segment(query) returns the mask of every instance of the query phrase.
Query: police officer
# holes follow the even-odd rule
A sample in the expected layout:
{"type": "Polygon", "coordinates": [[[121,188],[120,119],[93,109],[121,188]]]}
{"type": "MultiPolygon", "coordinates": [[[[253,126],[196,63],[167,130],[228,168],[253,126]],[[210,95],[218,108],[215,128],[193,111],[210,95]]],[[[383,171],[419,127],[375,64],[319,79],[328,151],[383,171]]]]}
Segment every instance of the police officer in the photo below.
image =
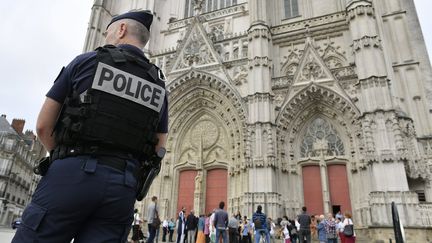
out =
{"type": "Polygon", "coordinates": [[[133,220],[133,209],[141,174],[137,172],[141,162],[157,156],[159,160],[163,157],[167,131],[167,101],[163,73],[148,61],[142,51],[149,38],[149,31],[153,18],[149,11],[127,12],[113,18],[106,30],[106,45],[94,51],[77,56],[67,67],[63,68],[50,90],[38,116],[37,125],[37,134],[47,150],[50,151],[51,161],[49,168],[41,180],[30,203],[22,215],[22,225],[16,233],[13,242],[70,242],[73,238],[75,243],[86,242],[125,242],[133,220]]]}

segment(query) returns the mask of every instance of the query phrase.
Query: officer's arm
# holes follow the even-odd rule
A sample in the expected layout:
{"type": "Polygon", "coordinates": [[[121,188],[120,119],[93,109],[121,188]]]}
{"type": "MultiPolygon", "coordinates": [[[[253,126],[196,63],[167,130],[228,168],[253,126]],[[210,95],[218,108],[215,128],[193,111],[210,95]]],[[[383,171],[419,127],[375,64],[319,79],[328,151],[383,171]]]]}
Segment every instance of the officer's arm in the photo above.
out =
{"type": "Polygon", "coordinates": [[[47,97],[44,103],[38,116],[36,128],[37,135],[47,151],[52,151],[55,147],[55,141],[53,131],[56,121],[56,120],[61,108],[61,104],[53,99],[47,97]]]}
{"type": "Polygon", "coordinates": [[[158,144],[156,146],[156,150],[155,150],[156,152],[159,151],[160,148],[165,148],[167,139],[167,133],[157,133],[156,135],[158,139],[158,144]]]}

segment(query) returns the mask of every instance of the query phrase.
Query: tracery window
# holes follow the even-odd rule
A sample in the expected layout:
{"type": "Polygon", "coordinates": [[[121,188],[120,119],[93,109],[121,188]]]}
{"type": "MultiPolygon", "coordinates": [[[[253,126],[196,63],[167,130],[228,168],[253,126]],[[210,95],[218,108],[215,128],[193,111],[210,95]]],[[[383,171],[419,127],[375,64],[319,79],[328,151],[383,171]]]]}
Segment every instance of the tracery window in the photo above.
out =
{"type": "Polygon", "coordinates": [[[321,155],[319,150],[324,151],[324,155],[330,155],[337,156],[345,154],[344,146],[342,141],[337,133],[336,129],[327,121],[321,118],[316,118],[309,126],[300,145],[300,157],[304,158],[307,157],[313,157],[321,155]]]}
{"type": "MultiPolygon", "coordinates": [[[[202,8],[202,12],[208,12],[232,6],[237,4],[237,0],[205,0],[203,3],[202,8]]],[[[189,17],[194,16],[194,2],[197,0],[186,0],[185,3],[185,11],[184,15],[186,19],[189,17]]]]}
{"type": "Polygon", "coordinates": [[[299,14],[298,4],[298,0],[284,0],[284,6],[285,14],[285,18],[290,18],[297,17],[299,14]]]}

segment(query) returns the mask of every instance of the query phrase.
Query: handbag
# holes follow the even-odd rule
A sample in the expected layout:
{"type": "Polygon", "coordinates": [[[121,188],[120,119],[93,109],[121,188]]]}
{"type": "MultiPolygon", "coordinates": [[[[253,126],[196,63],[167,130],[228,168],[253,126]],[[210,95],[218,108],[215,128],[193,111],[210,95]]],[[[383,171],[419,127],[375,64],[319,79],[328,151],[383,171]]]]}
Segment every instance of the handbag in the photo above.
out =
{"type": "Polygon", "coordinates": [[[344,235],[348,237],[352,237],[354,233],[353,226],[354,225],[349,225],[349,224],[345,226],[343,232],[344,235]]]}

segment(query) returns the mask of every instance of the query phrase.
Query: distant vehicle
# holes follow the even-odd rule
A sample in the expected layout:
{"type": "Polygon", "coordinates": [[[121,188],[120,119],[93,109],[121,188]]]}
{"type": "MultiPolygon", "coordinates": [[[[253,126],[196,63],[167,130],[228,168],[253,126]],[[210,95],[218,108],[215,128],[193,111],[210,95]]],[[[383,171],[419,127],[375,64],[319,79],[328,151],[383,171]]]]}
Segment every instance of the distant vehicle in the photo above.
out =
{"type": "Polygon", "coordinates": [[[15,229],[19,227],[22,221],[21,218],[18,218],[14,220],[11,224],[12,229],[15,229]]]}

